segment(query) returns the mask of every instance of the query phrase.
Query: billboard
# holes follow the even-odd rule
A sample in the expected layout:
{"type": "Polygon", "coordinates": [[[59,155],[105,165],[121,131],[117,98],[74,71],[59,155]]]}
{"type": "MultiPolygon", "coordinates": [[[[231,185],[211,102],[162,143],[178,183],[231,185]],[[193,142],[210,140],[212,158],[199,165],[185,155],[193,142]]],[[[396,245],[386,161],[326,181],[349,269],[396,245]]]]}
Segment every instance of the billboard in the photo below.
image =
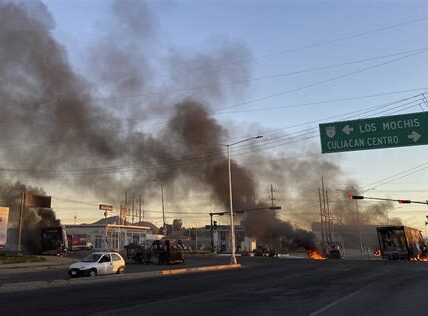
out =
{"type": "Polygon", "coordinates": [[[7,238],[8,216],[9,218],[9,208],[7,207],[0,207],[0,247],[2,247],[6,245],[7,238]]]}
{"type": "Polygon", "coordinates": [[[51,208],[51,197],[49,196],[34,195],[34,194],[27,192],[26,191],[25,196],[24,205],[30,207],[50,208],[51,208]]]}
{"type": "Polygon", "coordinates": [[[111,205],[104,204],[100,204],[99,207],[100,210],[103,210],[107,212],[112,212],[113,210],[113,206],[111,205]]]}

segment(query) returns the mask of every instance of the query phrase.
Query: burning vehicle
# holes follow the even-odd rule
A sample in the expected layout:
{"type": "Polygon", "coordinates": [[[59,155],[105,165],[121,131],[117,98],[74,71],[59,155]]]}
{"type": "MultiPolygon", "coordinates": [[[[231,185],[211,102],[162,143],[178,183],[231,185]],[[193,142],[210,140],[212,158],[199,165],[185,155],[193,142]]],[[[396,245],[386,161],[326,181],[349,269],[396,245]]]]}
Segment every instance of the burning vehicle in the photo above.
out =
{"type": "Polygon", "coordinates": [[[314,250],[308,250],[307,254],[308,254],[309,259],[316,260],[326,260],[327,258],[323,253],[316,249],[312,249],[314,250]]]}
{"type": "Polygon", "coordinates": [[[398,260],[421,261],[428,261],[428,257],[427,246],[423,238],[420,230],[405,226],[385,226],[377,228],[377,232],[382,259],[387,260],[398,260]]]}
{"type": "Polygon", "coordinates": [[[68,240],[66,236],[66,230],[64,226],[45,228],[41,229],[41,253],[45,255],[63,255],[67,254],[68,250],[68,240]]]}
{"type": "Polygon", "coordinates": [[[157,240],[153,241],[151,245],[149,244],[130,244],[125,246],[127,258],[133,260],[137,263],[146,264],[154,263],[161,264],[165,264],[184,263],[184,247],[181,241],[172,239],[170,240],[157,240]]]}
{"type": "Polygon", "coordinates": [[[343,259],[343,258],[340,251],[340,247],[338,244],[334,243],[330,243],[326,245],[325,250],[327,259],[343,259]]]}
{"type": "Polygon", "coordinates": [[[327,244],[323,246],[325,247],[319,247],[323,249],[322,250],[314,249],[308,250],[307,254],[309,258],[309,259],[316,260],[337,259],[341,260],[343,258],[341,254],[339,245],[335,243],[329,243],[327,244]]]}

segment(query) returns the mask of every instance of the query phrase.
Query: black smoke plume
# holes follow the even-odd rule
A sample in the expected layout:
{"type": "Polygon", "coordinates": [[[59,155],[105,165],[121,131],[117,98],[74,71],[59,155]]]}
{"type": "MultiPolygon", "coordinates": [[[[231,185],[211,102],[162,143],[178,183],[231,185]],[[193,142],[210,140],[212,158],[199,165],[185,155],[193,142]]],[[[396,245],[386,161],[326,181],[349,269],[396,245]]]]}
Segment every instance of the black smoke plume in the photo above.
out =
{"type": "Polygon", "coordinates": [[[308,250],[315,249],[315,237],[312,233],[305,230],[304,229],[294,228],[290,222],[280,220],[273,211],[259,211],[255,212],[248,212],[243,222],[244,229],[248,235],[254,237],[265,248],[281,252],[291,250],[303,249],[308,250]]]}
{"type": "MultiPolygon", "coordinates": [[[[228,204],[228,173],[225,149],[231,130],[239,130],[239,134],[254,133],[254,126],[234,126],[226,128],[212,117],[212,112],[245,93],[251,71],[250,63],[233,62],[240,59],[249,60],[251,56],[245,45],[231,41],[213,41],[207,49],[193,54],[185,53],[176,47],[168,46],[164,55],[155,50],[162,38],[160,24],[147,2],[124,0],[113,2],[112,14],[102,26],[104,32],[98,40],[94,40],[88,54],[88,62],[81,74],[77,74],[70,65],[66,50],[53,38],[54,20],[44,4],[38,1],[0,1],[0,45],[3,49],[0,58],[1,161],[8,164],[1,169],[9,177],[15,179],[31,179],[40,182],[60,179],[75,192],[92,191],[97,198],[119,204],[124,191],[138,190],[150,198],[155,188],[155,178],[169,185],[169,200],[174,201],[176,196],[185,197],[194,192],[210,192],[218,208],[226,208],[228,204]],[[157,62],[167,66],[169,75],[165,76],[149,56],[160,56],[157,62]],[[160,125],[151,125],[150,116],[158,116],[160,125]],[[221,84],[238,80],[244,83],[239,85],[221,84]],[[205,86],[200,89],[186,89],[190,86],[205,86]]],[[[296,146],[270,156],[256,151],[245,158],[248,168],[232,160],[234,203],[236,210],[265,205],[258,193],[260,183],[275,183],[285,188],[283,193],[287,198],[287,207],[316,215],[316,204],[302,207],[291,201],[295,196],[315,195],[321,174],[332,183],[341,177],[339,165],[314,158],[295,160],[280,160],[291,155],[296,146]]],[[[305,237],[291,238],[306,232],[293,229],[290,224],[269,215],[261,216],[260,221],[266,220],[266,227],[274,228],[276,235],[290,244],[309,244],[305,237]]],[[[291,220],[307,224],[300,214],[291,220]]],[[[314,153],[310,147],[301,149],[308,154],[314,153]]]]}
{"type": "MultiPolygon", "coordinates": [[[[60,225],[60,222],[56,217],[52,209],[42,208],[32,208],[24,207],[22,215],[22,226],[21,249],[27,252],[36,252],[40,251],[40,244],[41,238],[40,229],[42,228],[53,227],[60,225]]],[[[27,186],[19,182],[11,183],[3,180],[0,184],[0,204],[9,207],[9,218],[7,244],[7,248],[13,250],[17,249],[17,245],[19,218],[22,192],[26,192],[38,195],[46,195],[42,188],[27,186]]]]}

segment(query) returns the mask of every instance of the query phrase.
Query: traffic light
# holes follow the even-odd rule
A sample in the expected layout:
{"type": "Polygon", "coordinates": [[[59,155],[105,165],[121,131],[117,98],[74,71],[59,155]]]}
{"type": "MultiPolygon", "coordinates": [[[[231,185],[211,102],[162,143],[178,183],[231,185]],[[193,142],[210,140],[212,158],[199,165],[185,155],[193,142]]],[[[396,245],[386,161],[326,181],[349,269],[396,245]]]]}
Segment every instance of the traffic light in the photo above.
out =
{"type": "Polygon", "coordinates": [[[213,221],[213,229],[217,229],[217,221],[213,221]]]}
{"type": "Polygon", "coordinates": [[[426,219],[427,219],[425,222],[426,227],[428,224],[428,215],[426,215],[426,219]]]}
{"type": "Polygon", "coordinates": [[[401,204],[410,204],[411,202],[411,200],[398,200],[398,203],[401,204]]]}
{"type": "Polygon", "coordinates": [[[347,197],[349,200],[353,200],[364,199],[364,196],[354,195],[347,195],[347,197]]]}

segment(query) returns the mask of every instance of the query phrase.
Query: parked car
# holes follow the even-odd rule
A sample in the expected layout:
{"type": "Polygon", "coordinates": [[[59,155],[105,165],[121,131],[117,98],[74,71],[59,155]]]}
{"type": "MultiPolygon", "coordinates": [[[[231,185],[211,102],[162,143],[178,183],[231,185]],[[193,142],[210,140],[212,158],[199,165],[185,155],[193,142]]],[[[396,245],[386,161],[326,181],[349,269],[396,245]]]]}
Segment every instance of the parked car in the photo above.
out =
{"type": "Polygon", "coordinates": [[[68,272],[71,277],[85,276],[89,276],[94,277],[98,275],[108,274],[112,274],[116,273],[119,274],[124,273],[126,265],[124,260],[120,254],[115,252],[96,252],[90,254],[81,261],[73,264],[70,266],[68,272]]]}

